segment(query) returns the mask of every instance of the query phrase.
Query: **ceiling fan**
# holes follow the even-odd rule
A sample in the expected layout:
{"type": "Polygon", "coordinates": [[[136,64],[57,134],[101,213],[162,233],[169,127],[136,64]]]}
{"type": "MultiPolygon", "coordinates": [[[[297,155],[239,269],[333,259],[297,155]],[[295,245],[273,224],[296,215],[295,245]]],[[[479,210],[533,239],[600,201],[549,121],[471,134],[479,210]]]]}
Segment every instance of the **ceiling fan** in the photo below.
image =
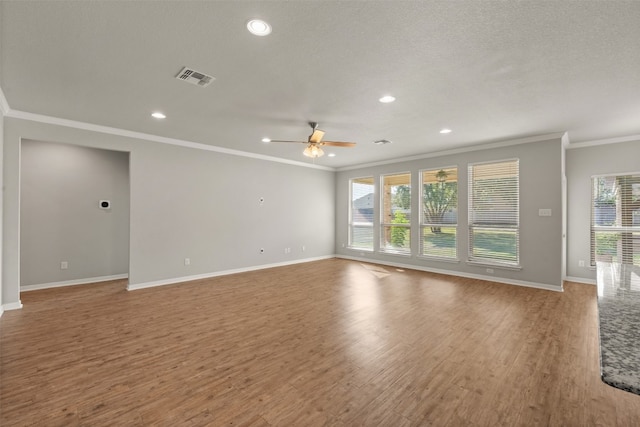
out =
{"type": "Polygon", "coordinates": [[[353,147],[357,144],[353,142],[323,141],[322,139],[325,133],[324,131],[317,129],[317,122],[307,122],[312,129],[312,134],[309,136],[307,141],[296,141],[276,140],[272,140],[272,142],[302,143],[307,145],[303,153],[306,156],[313,158],[317,158],[323,156],[324,152],[321,147],[324,146],[349,147],[353,147]]]}

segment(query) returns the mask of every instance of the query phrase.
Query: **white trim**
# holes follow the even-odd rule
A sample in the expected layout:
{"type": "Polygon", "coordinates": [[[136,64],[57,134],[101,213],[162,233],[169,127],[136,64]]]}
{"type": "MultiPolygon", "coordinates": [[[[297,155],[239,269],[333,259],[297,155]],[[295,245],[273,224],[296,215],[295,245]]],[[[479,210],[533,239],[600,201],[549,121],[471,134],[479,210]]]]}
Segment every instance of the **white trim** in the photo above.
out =
{"type": "Polygon", "coordinates": [[[4,314],[4,309],[2,305],[0,305],[0,317],[2,317],[3,312],[4,314]]]}
{"type": "Polygon", "coordinates": [[[311,168],[330,171],[335,171],[335,168],[331,167],[290,160],[264,155],[220,147],[207,144],[155,135],[105,126],[31,113],[9,109],[6,115],[8,117],[67,127],[84,130],[156,142],[184,147],[216,152],[225,154],[245,157],[311,168]]]}
{"type": "Polygon", "coordinates": [[[128,283],[127,290],[131,291],[148,288],[173,284],[177,284],[181,283],[234,274],[266,269],[303,263],[315,261],[335,258],[337,255],[328,255],[326,256],[316,257],[270,264],[261,265],[243,268],[219,271],[190,276],[186,276],[147,282],[135,284],[128,283]]]}
{"type": "Polygon", "coordinates": [[[597,285],[596,281],[595,279],[591,279],[579,277],[569,276],[567,276],[562,280],[567,281],[581,283],[591,285],[597,285]]]}
{"type": "Polygon", "coordinates": [[[338,172],[377,166],[396,163],[450,155],[476,151],[518,145],[533,142],[545,141],[555,139],[562,139],[566,132],[555,133],[542,135],[512,140],[501,141],[497,142],[468,146],[456,149],[427,153],[408,157],[398,158],[377,162],[367,163],[351,166],[335,168],[338,172]]]}
{"type": "Polygon", "coordinates": [[[0,88],[0,110],[5,117],[10,111],[10,108],[7,100],[1,87],[0,88]]]}
{"type": "Polygon", "coordinates": [[[595,146],[612,144],[626,142],[640,141],[640,135],[630,135],[628,136],[602,139],[600,140],[586,141],[582,142],[572,143],[567,146],[567,149],[576,149],[595,146]]]}
{"type": "Polygon", "coordinates": [[[3,304],[2,308],[3,310],[4,311],[15,310],[24,308],[20,300],[16,301],[18,302],[3,304]]]}
{"type": "Polygon", "coordinates": [[[396,267],[416,270],[441,274],[457,277],[469,278],[526,287],[554,291],[559,292],[563,292],[562,285],[558,286],[547,284],[511,279],[467,273],[457,271],[437,269],[414,265],[396,263],[365,258],[353,257],[339,254],[334,257],[345,259],[364,262],[368,263],[379,264],[396,267]]]}
{"type": "Polygon", "coordinates": [[[20,287],[20,291],[23,292],[52,288],[69,286],[89,284],[102,282],[116,280],[127,279],[129,274],[118,274],[120,275],[101,276],[89,278],[69,280],[67,281],[54,282],[38,284],[26,285],[20,287]]]}

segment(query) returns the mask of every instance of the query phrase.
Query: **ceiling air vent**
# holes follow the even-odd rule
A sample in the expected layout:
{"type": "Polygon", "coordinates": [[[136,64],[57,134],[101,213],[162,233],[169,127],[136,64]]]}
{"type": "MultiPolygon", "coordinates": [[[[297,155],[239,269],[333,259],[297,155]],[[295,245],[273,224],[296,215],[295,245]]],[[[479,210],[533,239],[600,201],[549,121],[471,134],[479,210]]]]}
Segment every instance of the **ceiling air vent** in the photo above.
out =
{"type": "Polygon", "coordinates": [[[208,86],[215,78],[212,76],[207,75],[194,70],[187,67],[184,67],[176,77],[177,79],[182,80],[189,83],[204,87],[208,86]]]}

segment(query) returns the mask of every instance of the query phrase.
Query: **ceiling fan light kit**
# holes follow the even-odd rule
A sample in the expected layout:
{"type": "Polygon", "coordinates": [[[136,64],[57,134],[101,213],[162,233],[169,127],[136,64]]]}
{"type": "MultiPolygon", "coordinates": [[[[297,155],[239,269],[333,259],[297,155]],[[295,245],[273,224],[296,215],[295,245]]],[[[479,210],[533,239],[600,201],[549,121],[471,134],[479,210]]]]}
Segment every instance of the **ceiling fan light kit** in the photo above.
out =
{"type": "Polygon", "coordinates": [[[314,159],[323,156],[324,152],[321,147],[324,146],[349,147],[353,147],[357,144],[353,142],[331,141],[323,141],[323,139],[325,132],[321,130],[317,129],[317,122],[310,122],[308,123],[312,130],[312,134],[308,137],[307,141],[298,141],[276,140],[271,140],[271,142],[303,143],[308,145],[302,153],[306,156],[314,159]]]}
{"type": "Polygon", "coordinates": [[[306,157],[316,158],[320,157],[324,155],[324,151],[318,146],[315,144],[309,144],[311,145],[307,146],[303,153],[306,157]]]}

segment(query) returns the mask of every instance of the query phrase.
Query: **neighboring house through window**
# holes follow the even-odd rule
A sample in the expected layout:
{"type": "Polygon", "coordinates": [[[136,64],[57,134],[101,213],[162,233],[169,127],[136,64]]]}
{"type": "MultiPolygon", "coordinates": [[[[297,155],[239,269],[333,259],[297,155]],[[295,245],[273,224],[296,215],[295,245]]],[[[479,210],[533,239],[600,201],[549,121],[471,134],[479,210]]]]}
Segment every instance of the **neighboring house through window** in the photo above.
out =
{"type": "Polygon", "coordinates": [[[349,224],[349,247],[353,249],[366,250],[373,251],[373,230],[374,208],[374,177],[363,177],[350,180],[350,201],[349,224]]]}

